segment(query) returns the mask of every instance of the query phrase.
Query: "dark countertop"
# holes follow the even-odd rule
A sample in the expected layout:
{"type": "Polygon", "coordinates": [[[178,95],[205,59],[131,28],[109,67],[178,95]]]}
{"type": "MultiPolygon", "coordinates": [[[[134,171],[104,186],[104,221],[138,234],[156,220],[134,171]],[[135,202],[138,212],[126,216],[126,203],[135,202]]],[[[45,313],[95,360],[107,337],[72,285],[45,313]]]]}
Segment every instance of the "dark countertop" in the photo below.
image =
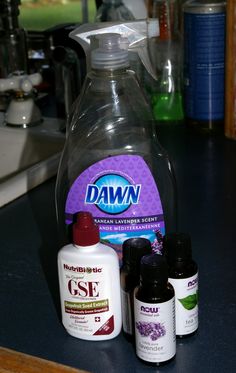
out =
{"type": "Polygon", "coordinates": [[[50,180],[0,210],[0,248],[1,252],[0,269],[0,294],[1,298],[0,337],[0,345],[33,355],[97,373],[106,372],[142,372],[211,373],[234,372],[236,365],[236,242],[235,238],[236,224],[236,142],[226,139],[222,136],[210,137],[187,131],[180,127],[159,130],[161,142],[169,153],[175,168],[178,187],[179,217],[179,229],[191,233],[194,257],[200,268],[200,323],[198,333],[193,337],[178,342],[176,359],[167,366],[157,369],[145,366],[136,358],[132,345],[127,342],[121,333],[115,340],[100,342],[92,342],[79,340],[68,335],[61,324],[58,313],[59,307],[56,271],[57,239],[54,200],[55,179],[50,180]]]}

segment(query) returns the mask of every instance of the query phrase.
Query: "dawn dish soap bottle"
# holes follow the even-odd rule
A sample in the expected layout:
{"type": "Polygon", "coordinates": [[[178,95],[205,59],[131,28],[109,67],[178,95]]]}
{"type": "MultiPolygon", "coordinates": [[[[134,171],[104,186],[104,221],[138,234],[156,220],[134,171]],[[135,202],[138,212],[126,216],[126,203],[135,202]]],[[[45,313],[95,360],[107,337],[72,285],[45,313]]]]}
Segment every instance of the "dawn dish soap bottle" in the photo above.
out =
{"type": "Polygon", "coordinates": [[[67,238],[76,213],[80,211],[87,211],[92,213],[95,223],[99,225],[101,241],[115,248],[121,260],[122,254],[122,244],[126,239],[142,236],[147,238],[156,246],[156,237],[174,229],[176,224],[175,191],[175,183],[171,165],[167,155],[159,144],[154,131],[151,112],[133,71],[129,71],[128,51],[120,48],[121,38],[116,34],[101,34],[97,36],[99,40],[99,47],[91,52],[91,70],[87,75],[82,92],[74,111],[68,131],[66,142],[59,168],[56,189],[56,202],[60,239],[67,238]]]}

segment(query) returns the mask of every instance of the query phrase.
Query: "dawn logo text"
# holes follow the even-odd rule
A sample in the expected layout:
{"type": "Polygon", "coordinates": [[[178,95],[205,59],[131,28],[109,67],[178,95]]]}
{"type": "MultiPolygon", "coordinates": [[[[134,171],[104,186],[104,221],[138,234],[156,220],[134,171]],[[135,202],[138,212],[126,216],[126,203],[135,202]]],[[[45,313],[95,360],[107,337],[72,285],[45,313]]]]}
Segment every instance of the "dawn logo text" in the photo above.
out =
{"type": "Polygon", "coordinates": [[[98,208],[104,212],[112,214],[118,214],[128,209],[130,205],[139,203],[140,194],[141,190],[141,184],[131,185],[128,180],[122,176],[114,174],[109,174],[103,176],[96,180],[96,182],[92,184],[88,184],[85,197],[85,204],[95,204],[98,208]]]}

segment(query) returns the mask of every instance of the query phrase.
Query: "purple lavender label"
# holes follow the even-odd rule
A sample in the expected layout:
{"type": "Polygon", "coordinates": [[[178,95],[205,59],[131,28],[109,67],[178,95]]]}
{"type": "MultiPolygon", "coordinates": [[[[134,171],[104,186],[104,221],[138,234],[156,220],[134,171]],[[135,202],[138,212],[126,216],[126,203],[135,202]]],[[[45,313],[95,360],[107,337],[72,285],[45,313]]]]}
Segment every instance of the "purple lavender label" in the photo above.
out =
{"type": "Polygon", "coordinates": [[[151,241],[154,251],[161,251],[162,245],[162,237],[165,233],[165,229],[162,205],[156,183],[148,166],[141,156],[134,155],[120,155],[105,159],[94,164],[79,175],[72,185],[67,197],[65,210],[66,214],[66,223],[71,224],[73,220],[73,215],[80,211],[90,211],[99,227],[101,240],[115,249],[121,258],[121,252],[122,244],[126,239],[134,237],[145,237],[151,241]]]}

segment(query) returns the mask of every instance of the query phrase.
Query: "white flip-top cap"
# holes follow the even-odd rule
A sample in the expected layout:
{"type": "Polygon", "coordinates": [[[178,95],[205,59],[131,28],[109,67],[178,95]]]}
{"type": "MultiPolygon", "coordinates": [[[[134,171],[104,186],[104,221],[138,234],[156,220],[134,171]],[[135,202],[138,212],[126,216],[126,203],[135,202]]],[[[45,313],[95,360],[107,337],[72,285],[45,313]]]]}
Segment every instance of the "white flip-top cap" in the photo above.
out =
{"type": "Polygon", "coordinates": [[[101,34],[96,36],[99,42],[99,47],[91,52],[91,66],[92,68],[104,70],[105,69],[115,69],[124,68],[129,66],[128,51],[124,46],[126,44],[128,49],[128,44],[124,43],[123,37],[121,38],[120,34],[112,33],[101,34]]]}

